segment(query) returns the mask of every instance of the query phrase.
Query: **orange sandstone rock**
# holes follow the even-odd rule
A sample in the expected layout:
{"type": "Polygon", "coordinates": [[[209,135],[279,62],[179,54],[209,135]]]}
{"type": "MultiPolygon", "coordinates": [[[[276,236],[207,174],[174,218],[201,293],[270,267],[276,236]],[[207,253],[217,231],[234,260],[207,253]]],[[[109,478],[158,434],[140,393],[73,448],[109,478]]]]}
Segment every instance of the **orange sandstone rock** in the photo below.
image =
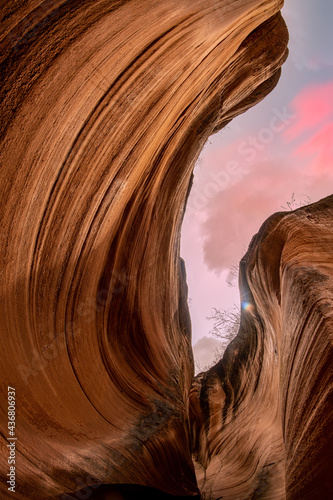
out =
{"type": "Polygon", "coordinates": [[[288,213],[278,213],[270,217],[253,239],[240,267],[240,285],[242,301],[251,305],[242,311],[239,334],[228,347],[222,360],[207,372],[196,376],[190,395],[194,454],[199,486],[205,498],[242,499],[330,499],[333,491],[332,470],[333,433],[332,378],[333,354],[332,342],[333,270],[332,244],[333,238],[333,195],[324,200],[288,213]]]}
{"type": "MultiPolygon", "coordinates": [[[[83,0],[79,2],[59,0],[3,2],[1,13],[1,214],[0,315],[2,351],[1,368],[1,402],[7,401],[7,385],[16,389],[16,499],[59,499],[65,496],[117,494],[129,497],[144,495],[198,496],[200,490],[205,498],[307,499],[324,498],[329,485],[329,450],[331,338],[330,276],[331,199],[289,215],[274,215],[254,241],[242,263],[241,289],[252,301],[252,309],[243,313],[240,333],[219,364],[194,380],[185,272],[179,256],[180,227],[195,162],[208,136],[266,96],[276,84],[287,53],[287,31],[279,12],[283,2],[276,0],[83,0]],[[108,493],[95,488],[99,483],[113,485],[108,493]]],[[[6,406],[1,405],[1,498],[13,498],[6,482],[8,467],[6,406]]]]}

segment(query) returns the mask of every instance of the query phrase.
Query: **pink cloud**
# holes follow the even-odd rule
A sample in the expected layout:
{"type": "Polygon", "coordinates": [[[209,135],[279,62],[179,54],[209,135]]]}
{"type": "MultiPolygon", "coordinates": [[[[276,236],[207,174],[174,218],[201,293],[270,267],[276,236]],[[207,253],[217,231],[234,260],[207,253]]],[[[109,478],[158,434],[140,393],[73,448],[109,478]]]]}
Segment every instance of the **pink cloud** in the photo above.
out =
{"type": "MultiPolygon", "coordinates": [[[[263,127],[232,143],[223,151],[215,151],[207,157],[207,166],[211,176],[210,183],[216,182],[216,192],[214,197],[209,197],[209,192],[203,183],[200,187],[202,193],[207,195],[208,202],[203,209],[205,213],[204,221],[201,225],[203,241],[204,259],[208,268],[218,273],[236,263],[244,253],[252,237],[258,230],[263,221],[274,212],[282,210],[294,192],[296,201],[305,203],[308,196],[314,201],[333,193],[333,81],[327,83],[307,87],[301,91],[288,107],[294,111],[289,115],[286,108],[276,116],[283,116],[279,123],[281,131],[276,130],[276,126],[263,127]],[[242,175],[229,176],[230,180],[224,185],[220,183],[221,189],[217,189],[216,165],[223,169],[223,165],[235,159],[242,175]],[[280,160],[275,158],[278,150],[280,160]]],[[[212,185],[209,190],[213,192],[212,185]]]]}
{"type": "Polygon", "coordinates": [[[252,237],[259,229],[264,220],[275,212],[283,210],[293,193],[297,202],[306,202],[308,196],[314,201],[331,194],[331,187],[333,183],[333,171],[326,171],[324,175],[312,175],[306,167],[294,164],[288,165],[270,160],[254,164],[250,173],[242,178],[239,182],[228,189],[219,193],[211,202],[205,211],[206,219],[202,226],[204,260],[208,268],[218,273],[238,262],[245,252],[252,237]]]}
{"type": "Polygon", "coordinates": [[[322,127],[309,141],[302,144],[294,151],[294,155],[307,158],[310,165],[310,169],[313,174],[321,174],[332,170],[333,164],[333,122],[330,122],[322,127]]]}
{"type": "Polygon", "coordinates": [[[290,127],[286,128],[284,135],[288,141],[292,141],[298,138],[303,134],[309,131],[313,131],[318,126],[326,121],[333,118],[333,81],[321,84],[308,86],[299,93],[294,99],[290,105],[296,116],[296,119],[290,127]]]}
{"type": "Polygon", "coordinates": [[[193,346],[193,352],[195,360],[196,369],[196,373],[207,370],[208,369],[219,360],[223,357],[223,343],[217,339],[212,337],[204,336],[197,341],[193,346]]]}
{"type": "Polygon", "coordinates": [[[315,201],[333,192],[333,81],[326,83],[309,86],[301,91],[291,104],[278,109],[274,107],[271,117],[260,127],[252,128],[249,134],[245,130],[241,136],[225,146],[221,137],[221,146],[205,153],[200,169],[196,171],[194,185],[189,202],[198,223],[203,244],[203,254],[206,267],[218,274],[240,260],[253,236],[267,217],[286,206],[293,193],[297,202],[315,201]]]}

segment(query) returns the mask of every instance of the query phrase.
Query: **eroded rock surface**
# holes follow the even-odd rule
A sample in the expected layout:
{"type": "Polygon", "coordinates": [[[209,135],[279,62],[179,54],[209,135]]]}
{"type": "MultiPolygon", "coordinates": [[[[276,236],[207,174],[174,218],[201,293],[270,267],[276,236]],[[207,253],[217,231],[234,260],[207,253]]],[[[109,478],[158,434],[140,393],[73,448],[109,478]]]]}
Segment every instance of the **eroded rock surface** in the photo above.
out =
{"type": "Polygon", "coordinates": [[[191,394],[193,445],[199,485],[206,498],[248,499],[330,499],[333,491],[332,471],[333,429],[333,408],[332,404],[333,374],[332,320],[333,298],[333,195],[319,202],[289,213],[277,213],[268,219],[254,238],[240,266],[240,288],[243,307],[239,334],[228,347],[222,360],[207,372],[199,375],[194,382],[191,394]]]}
{"type": "MultiPolygon", "coordinates": [[[[307,449],[305,440],[317,420],[309,417],[307,429],[297,437],[297,448],[288,447],[303,412],[293,421],[293,405],[300,398],[296,384],[305,382],[292,370],[291,355],[316,357],[311,369],[319,376],[315,347],[303,355],[285,335],[270,348],[258,329],[267,327],[259,322],[264,306],[275,312],[264,320],[276,329],[280,317],[270,295],[266,307],[255,282],[265,281],[268,294],[276,279],[244,271],[244,280],[252,291],[259,314],[243,320],[244,347],[228,356],[192,388],[193,368],[184,270],[179,257],[180,228],[194,164],[208,136],[263,98],[276,85],[286,55],[287,31],[279,13],[282,3],[276,0],[118,0],[46,1],[2,2],[1,39],[1,259],[1,402],[7,401],[7,386],[15,387],[17,408],[16,499],[59,499],[86,486],[85,495],[96,494],[95,484],[127,484],[155,488],[171,495],[196,496],[201,488],[206,495],[212,483],[211,472],[217,478],[211,494],[225,488],[226,471],[231,490],[258,498],[265,483],[274,498],[280,498],[284,490],[284,442],[287,447],[287,492],[292,492],[297,484],[316,482],[320,474],[312,471],[306,483],[301,483],[303,457],[307,449]],[[240,434],[250,454],[243,461],[231,454],[219,472],[220,457],[238,441],[234,430],[225,445],[224,427],[232,421],[243,428],[240,434]],[[253,436],[248,431],[252,417],[257,419],[253,436]],[[216,423],[212,423],[212,402],[216,405],[216,423]],[[265,378],[267,394],[260,407],[265,378]],[[191,451],[196,455],[197,482],[191,451]],[[240,399],[233,416],[234,396],[240,399]],[[198,399],[199,385],[207,395],[198,399]],[[200,475],[207,466],[205,486],[200,475]],[[246,485],[235,486],[237,475],[246,485]],[[228,399],[222,410],[224,393],[228,399]]],[[[13,498],[7,489],[7,434],[6,407],[1,404],[1,498],[13,498]]],[[[319,392],[318,408],[325,408],[326,392],[319,392]]],[[[313,449],[312,465],[320,452],[320,446],[313,449]]],[[[286,280],[283,287],[294,286],[286,280]]]]}

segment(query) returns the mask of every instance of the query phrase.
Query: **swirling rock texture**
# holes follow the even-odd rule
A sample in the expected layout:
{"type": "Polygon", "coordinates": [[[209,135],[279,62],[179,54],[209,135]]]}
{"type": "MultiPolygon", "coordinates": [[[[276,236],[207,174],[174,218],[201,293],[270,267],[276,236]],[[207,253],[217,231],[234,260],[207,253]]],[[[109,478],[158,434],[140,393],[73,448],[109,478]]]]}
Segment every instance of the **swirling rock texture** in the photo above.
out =
{"type": "Polygon", "coordinates": [[[1,8],[1,253],[1,462],[1,498],[14,498],[8,490],[7,385],[16,389],[16,499],[111,498],[160,498],[201,495],[212,498],[285,498],[316,498],[306,492],[327,482],[327,413],[330,300],[328,289],[331,269],[327,245],[330,236],[328,202],[305,215],[278,216],[270,222],[275,231],[257,238],[244,262],[242,286],[251,293],[252,313],[244,313],[240,335],[218,366],[194,380],[185,271],[179,256],[180,228],[195,161],[208,137],[268,94],[278,81],[281,66],[286,57],[287,32],[279,11],[283,3],[276,0],[28,0],[3,2],[1,8]],[[316,265],[312,264],[311,244],[315,245],[316,265]]]}
{"type": "Polygon", "coordinates": [[[222,360],[207,372],[199,375],[194,382],[191,394],[193,438],[198,481],[205,498],[253,499],[330,499],[333,491],[332,471],[333,429],[333,380],[332,373],[333,359],[332,336],[333,278],[333,195],[319,202],[289,213],[276,213],[267,220],[252,241],[247,253],[240,263],[240,284],[242,304],[241,324],[238,336],[228,347],[222,360]]]}

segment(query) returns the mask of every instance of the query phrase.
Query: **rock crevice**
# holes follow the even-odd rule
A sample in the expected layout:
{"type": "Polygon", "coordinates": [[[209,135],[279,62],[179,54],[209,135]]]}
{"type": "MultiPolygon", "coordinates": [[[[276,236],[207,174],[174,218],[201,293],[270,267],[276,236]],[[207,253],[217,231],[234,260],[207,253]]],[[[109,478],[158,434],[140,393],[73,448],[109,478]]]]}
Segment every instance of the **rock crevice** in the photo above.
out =
{"type": "MultiPolygon", "coordinates": [[[[16,499],[59,499],[85,488],[95,494],[97,484],[127,484],[130,492],[133,485],[154,488],[171,495],[195,496],[211,487],[210,471],[217,472],[217,490],[225,487],[220,457],[232,444],[235,434],[225,437],[224,430],[248,418],[242,405],[253,391],[258,402],[265,372],[270,382],[269,393],[275,391],[278,368],[268,375],[267,365],[286,356],[290,384],[281,378],[281,395],[289,391],[280,416],[277,400],[262,410],[252,418],[265,419],[264,434],[271,437],[270,447],[262,451],[263,441],[242,431],[242,439],[249,442],[253,459],[232,455],[227,468],[235,482],[236,467],[256,499],[264,486],[279,495],[282,486],[273,487],[274,477],[282,477],[282,465],[283,443],[293,431],[290,422],[291,402],[298,401],[292,381],[296,371],[289,366],[290,334],[282,335],[276,347],[269,350],[266,340],[257,333],[269,327],[259,322],[262,313],[244,319],[234,366],[230,348],[222,363],[193,384],[193,363],[184,271],[179,254],[180,229],[194,164],[208,136],[263,98],[276,84],[287,53],[287,31],[279,11],[283,3],[276,0],[92,1],[36,0],[2,3],[0,108],[1,112],[1,218],[0,309],[2,348],[1,372],[4,382],[0,396],[5,402],[7,386],[16,387],[19,442],[16,452],[18,478],[16,499]],[[201,468],[206,468],[206,487],[200,482],[201,468]],[[191,451],[196,455],[197,480],[191,451]],[[277,433],[283,420],[284,435],[277,433]]],[[[12,498],[7,488],[6,423],[1,418],[1,497],[12,498]]],[[[266,273],[251,262],[244,272],[258,310],[263,307],[252,283],[266,273]]],[[[289,285],[284,273],[276,284],[281,306],[289,285]]],[[[291,492],[300,469],[291,467],[285,486],[291,492]]],[[[282,259],[289,273],[296,271],[283,252],[282,259]]],[[[313,359],[315,345],[303,354],[313,359]]],[[[297,446],[298,454],[304,442],[301,434],[297,446]]],[[[315,320],[315,313],[309,312],[308,324],[315,320]]],[[[283,316],[275,315],[274,329],[283,316]]],[[[324,217],[315,210],[308,217],[324,217]]],[[[272,291],[268,272],[267,293],[272,291]]],[[[286,460],[294,460],[287,449],[286,460]]]]}

